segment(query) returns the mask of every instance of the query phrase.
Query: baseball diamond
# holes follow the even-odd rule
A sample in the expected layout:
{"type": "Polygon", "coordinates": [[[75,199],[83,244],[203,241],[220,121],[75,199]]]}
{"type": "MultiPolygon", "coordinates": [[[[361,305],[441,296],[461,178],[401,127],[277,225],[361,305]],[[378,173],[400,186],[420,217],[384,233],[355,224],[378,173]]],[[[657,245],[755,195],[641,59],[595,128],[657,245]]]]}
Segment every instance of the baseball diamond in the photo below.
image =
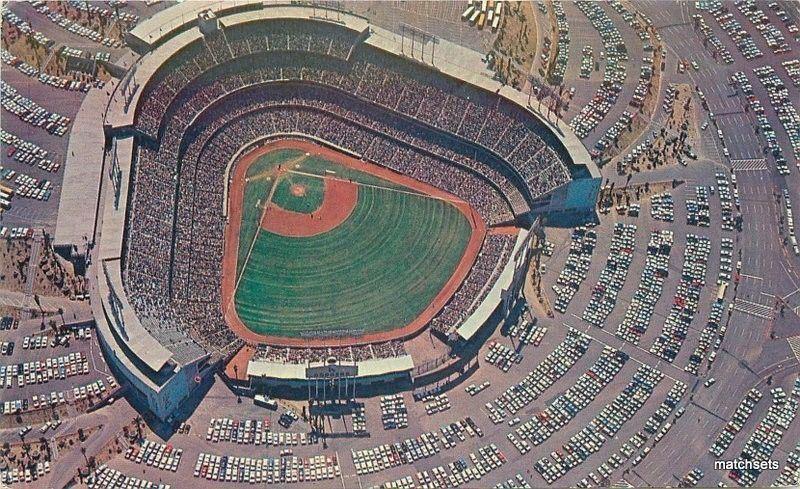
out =
{"type": "Polygon", "coordinates": [[[232,179],[231,224],[226,233],[226,242],[236,241],[236,271],[229,316],[235,315],[247,330],[258,335],[292,338],[337,336],[341,330],[358,330],[365,334],[387,332],[410,325],[437,297],[448,297],[453,291],[443,290],[463,261],[468,268],[475,255],[467,250],[473,234],[480,240],[481,230],[475,225],[467,204],[434,188],[426,189],[416,183],[399,181],[398,175],[367,173],[380,170],[304,141],[284,141],[260,147],[241,158],[232,179]]]}

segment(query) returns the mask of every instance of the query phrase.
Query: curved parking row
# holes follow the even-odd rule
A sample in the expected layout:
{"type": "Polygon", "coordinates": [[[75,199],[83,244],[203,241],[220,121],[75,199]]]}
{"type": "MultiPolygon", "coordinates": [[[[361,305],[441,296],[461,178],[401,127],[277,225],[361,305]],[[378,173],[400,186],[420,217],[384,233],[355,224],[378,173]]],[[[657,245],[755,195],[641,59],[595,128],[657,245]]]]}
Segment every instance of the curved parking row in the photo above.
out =
{"type": "MultiPolygon", "coordinates": [[[[494,443],[478,448],[477,452],[470,453],[468,457],[461,458],[448,464],[447,468],[441,465],[429,470],[420,471],[415,474],[420,488],[447,488],[463,486],[477,486],[481,484],[472,481],[478,481],[491,472],[499,468],[506,463],[506,457],[494,443]]],[[[402,478],[401,483],[408,484],[409,478],[402,478]]],[[[388,483],[378,487],[390,487],[388,483]]],[[[399,487],[415,487],[405,485],[399,487]]]]}
{"type": "Polygon", "coordinates": [[[729,472],[728,476],[742,486],[750,486],[755,485],[764,468],[753,463],[768,463],[794,418],[798,408],[798,401],[792,397],[788,397],[782,388],[778,387],[771,390],[772,404],[767,413],[750,436],[740,454],[737,458],[734,466],[741,464],[750,466],[744,469],[735,468],[729,472]]]}
{"type": "Polygon", "coordinates": [[[745,396],[736,408],[730,419],[719,433],[708,451],[718,458],[722,456],[732,443],[736,434],[740,432],[754,410],[756,405],[763,396],[757,389],[752,388],[745,396]]]}
{"type": "Polygon", "coordinates": [[[641,365],[633,376],[631,380],[619,395],[610,403],[605,405],[598,415],[593,418],[581,431],[571,437],[563,447],[563,453],[556,451],[552,461],[546,457],[539,460],[535,465],[536,469],[550,485],[559,479],[572,469],[583,463],[593,454],[599,451],[608,440],[614,437],[624,424],[634,416],[649,398],[655,388],[664,376],[661,372],[647,365],[641,365]]]}
{"type": "Polygon", "coordinates": [[[662,230],[656,232],[652,232],[647,247],[647,254],[644,268],[641,274],[639,285],[633,296],[623,319],[617,328],[616,335],[621,338],[634,344],[638,344],[640,338],[646,331],[651,321],[655,306],[662,294],[664,282],[669,273],[669,261],[674,239],[672,230],[662,230]]]}
{"type": "Polygon", "coordinates": [[[800,486],[800,442],[798,442],[793,451],[788,454],[787,461],[782,470],[779,476],[772,485],[774,487],[796,487],[800,486]]]}
{"type": "Polygon", "coordinates": [[[556,432],[565,426],[581,411],[588,406],[605,387],[612,381],[622,368],[628,359],[627,354],[610,347],[604,347],[603,353],[589,370],[581,375],[572,386],[548,404],[546,408],[518,427],[515,431],[517,437],[524,440],[529,440],[536,446],[541,445],[556,432]]]}
{"type": "Polygon", "coordinates": [[[584,280],[586,279],[597,240],[597,234],[595,230],[584,227],[578,227],[572,230],[568,256],[563,268],[556,282],[552,287],[556,295],[554,309],[563,314],[584,280]]]}
{"type": "MultiPolygon", "coordinates": [[[[590,487],[592,483],[598,485],[612,476],[613,472],[630,460],[632,466],[638,466],[646,456],[671,428],[672,423],[667,422],[668,417],[675,409],[687,390],[687,385],[676,380],[664,399],[658,407],[646,421],[643,428],[632,435],[627,441],[623,443],[618,452],[611,455],[609,459],[576,484],[579,487],[590,487]],[[653,444],[645,446],[647,442],[653,436],[653,444]]],[[[683,415],[684,408],[680,408],[675,414],[676,419],[683,415]]]]}
{"type": "Polygon", "coordinates": [[[688,334],[689,326],[693,320],[699,304],[700,294],[705,283],[707,264],[711,246],[710,240],[706,237],[689,234],[685,237],[687,242],[684,252],[684,259],[681,274],[681,279],[674,297],[672,305],[663,326],[661,334],[657,337],[651,347],[650,352],[669,362],[673,362],[688,334]]]}
{"type": "MultiPolygon", "coordinates": [[[[789,139],[795,158],[800,158],[800,117],[793,103],[796,99],[791,96],[787,87],[777,74],[774,68],[770,65],[766,65],[753,70],[760,82],[766,90],[769,96],[770,102],[789,139]]],[[[778,155],[776,155],[776,165],[778,162],[778,155]]]]}
{"type": "Polygon", "coordinates": [[[40,127],[45,129],[50,133],[58,136],[62,136],[67,133],[67,128],[71,122],[70,118],[49,111],[40,106],[35,102],[19,94],[16,89],[4,81],[0,81],[0,86],[1,104],[3,109],[15,115],[21,120],[35,127],[40,127]]]}
{"type": "Polygon", "coordinates": [[[518,383],[509,387],[491,403],[487,403],[486,407],[494,424],[500,424],[508,414],[515,414],[535,400],[544,392],[564,376],[587,351],[591,340],[588,336],[570,327],[564,340],[518,383]],[[492,412],[498,413],[493,417],[492,412]]]}
{"type": "Polygon", "coordinates": [[[636,225],[617,222],[614,226],[613,235],[607,260],[605,267],[600,273],[597,283],[593,288],[591,298],[583,312],[582,319],[593,326],[602,328],[604,323],[616,304],[618,295],[624,284],[633,257],[635,244],[636,225]]]}
{"type": "Polygon", "coordinates": [[[459,441],[464,442],[467,437],[483,437],[483,433],[477,426],[471,418],[468,417],[461,421],[442,426],[439,433],[433,432],[424,433],[414,438],[410,438],[391,444],[385,444],[372,448],[350,451],[357,475],[364,475],[378,472],[402,465],[412,464],[418,460],[432,457],[443,449],[452,449],[459,441]]]}
{"type": "Polygon", "coordinates": [[[713,0],[708,10],[720,26],[734,42],[743,57],[747,60],[751,60],[762,57],[763,54],[754,41],[751,35],[741,24],[721,1],[713,0]]]}
{"type": "Polygon", "coordinates": [[[594,29],[598,32],[602,40],[606,58],[602,83],[591,100],[571,121],[570,125],[579,138],[584,138],[591,133],[606,116],[617,101],[626,77],[626,64],[628,56],[624,41],[618,29],[608,16],[599,3],[586,1],[577,1],[576,5],[580,11],[586,15],[594,29]]]}

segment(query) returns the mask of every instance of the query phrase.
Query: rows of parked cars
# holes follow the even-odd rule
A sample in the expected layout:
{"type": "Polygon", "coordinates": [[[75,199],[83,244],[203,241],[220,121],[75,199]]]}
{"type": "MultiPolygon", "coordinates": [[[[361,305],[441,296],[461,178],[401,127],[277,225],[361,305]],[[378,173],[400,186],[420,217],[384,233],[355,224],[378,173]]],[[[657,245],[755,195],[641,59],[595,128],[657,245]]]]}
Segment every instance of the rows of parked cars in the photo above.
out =
{"type": "Polygon", "coordinates": [[[660,371],[648,365],[641,365],[629,383],[615,399],[603,407],[599,414],[594,417],[587,425],[569,439],[562,447],[563,452],[558,450],[553,451],[550,457],[542,457],[534,464],[535,468],[550,485],[572,469],[583,463],[593,454],[599,451],[608,440],[614,438],[618,432],[642,407],[664,376],[660,371]]]}
{"type": "Polygon", "coordinates": [[[665,280],[669,273],[669,260],[674,240],[674,236],[671,230],[652,231],[647,246],[647,253],[639,284],[631,299],[622,322],[617,326],[616,335],[621,338],[634,344],[638,344],[639,340],[649,327],[655,309],[655,305],[661,297],[665,280]]]}
{"type": "MultiPolygon", "coordinates": [[[[590,152],[591,157],[596,160],[600,158],[605,151],[618,143],[620,136],[628,130],[632,126],[633,118],[633,114],[628,110],[624,110],[617,120],[607,128],[603,135],[598,140],[590,152]]],[[[618,163],[618,171],[621,172],[620,163],[618,163]]]]}
{"type": "MultiPolygon", "coordinates": [[[[775,451],[796,415],[798,407],[798,401],[792,397],[788,397],[781,387],[777,387],[771,390],[772,404],[745,444],[737,460],[738,461],[748,460],[753,461],[766,462],[772,459],[775,451]]],[[[735,469],[730,471],[728,476],[740,485],[754,485],[762,471],[760,467],[753,467],[749,469],[735,469]]]]}
{"type": "Polygon", "coordinates": [[[172,445],[155,442],[145,439],[142,443],[140,447],[134,446],[129,447],[125,453],[125,458],[132,461],[137,464],[143,464],[161,470],[176,472],[182,456],[183,450],[179,448],[174,448],[172,445]]]}
{"type": "Polygon", "coordinates": [[[10,380],[16,378],[18,388],[27,385],[42,384],[55,379],[63,379],[78,375],[84,375],[89,373],[88,358],[80,352],[73,352],[69,354],[33,361],[8,365],[0,365],[0,378],[5,378],[6,387],[10,387],[10,380]]]}
{"type": "Polygon", "coordinates": [[[722,345],[722,341],[727,330],[727,326],[721,324],[724,311],[724,307],[721,300],[717,300],[711,306],[706,323],[700,335],[697,345],[684,366],[684,370],[694,375],[698,375],[700,367],[704,360],[708,359],[708,369],[717,357],[717,352],[722,345]]]}
{"type": "Polygon", "coordinates": [[[733,231],[735,226],[733,211],[734,213],[734,201],[736,204],[736,208],[740,208],[740,203],[738,195],[738,189],[734,186],[732,187],[725,173],[717,172],[715,176],[717,185],[717,194],[720,201],[722,218],[721,229],[728,231],[733,231]]]}
{"type": "Polygon", "coordinates": [[[28,239],[33,237],[34,233],[33,227],[31,228],[20,226],[10,227],[4,226],[0,226],[0,238],[7,239],[28,239]]]}
{"type": "Polygon", "coordinates": [[[650,352],[670,362],[674,360],[688,334],[689,327],[699,306],[700,294],[704,285],[711,245],[710,240],[706,237],[687,233],[680,281],[673,299],[672,305],[663,326],[661,334],[657,337],[651,347],[650,352]]]}
{"type": "Polygon", "coordinates": [[[111,469],[104,464],[86,478],[86,484],[89,489],[171,489],[169,484],[154,483],[146,480],[126,475],[114,469],[111,469]]]}
{"type": "Polygon", "coordinates": [[[709,448],[709,452],[713,454],[717,458],[721,457],[731,444],[736,434],[740,432],[751,415],[756,405],[763,396],[756,388],[751,388],[736,408],[730,419],[720,431],[715,440],[709,448]]]}
{"type": "Polygon", "coordinates": [[[14,193],[17,197],[48,201],[52,194],[53,188],[53,183],[47,179],[39,179],[24,173],[0,167],[0,176],[13,177],[13,183],[18,186],[14,193]]]}
{"type": "Polygon", "coordinates": [[[194,468],[194,477],[223,482],[244,482],[252,484],[282,484],[331,480],[340,476],[341,471],[338,461],[335,456],[320,455],[307,458],[294,456],[287,452],[278,457],[254,458],[200,453],[194,468]]]}
{"type": "Polygon", "coordinates": [[[549,328],[537,324],[536,317],[533,321],[523,320],[521,326],[515,325],[509,335],[512,338],[517,337],[521,345],[528,345],[532,344],[537,347],[541,344],[549,328]]]}
{"type": "Polygon", "coordinates": [[[784,23],[788,32],[794,40],[800,42],[800,28],[794,18],[791,17],[781,4],[775,1],[768,3],[768,8],[774,11],[776,16],[784,23]]]}
{"type": "Polygon", "coordinates": [[[763,10],[760,9],[757,3],[753,0],[737,0],[735,4],[740,12],[751,22],[767,43],[767,46],[776,54],[783,54],[792,50],[787,43],[785,37],[779,28],[773,24],[763,10]]]}
{"type": "Polygon", "coordinates": [[[30,23],[20,17],[8,8],[7,4],[0,9],[2,13],[2,18],[10,25],[14,27],[27,37],[31,37],[40,45],[48,49],[56,43],[41,32],[33,29],[30,23]]]}
{"type": "Polygon", "coordinates": [[[789,59],[791,60],[786,60],[781,63],[782,66],[795,87],[800,87],[800,59],[789,59]]]}
{"type": "Polygon", "coordinates": [[[206,434],[206,440],[214,443],[223,442],[230,442],[238,444],[247,444],[277,446],[289,446],[306,445],[318,443],[318,438],[315,434],[276,432],[271,430],[271,423],[269,418],[254,420],[249,419],[243,420],[237,420],[229,418],[211,418],[206,434]]]}
{"type": "MultiPolygon", "coordinates": [[[[569,47],[570,41],[569,26],[563,6],[560,1],[553,1],[553,11],[556,19],[558,34],[558,39],[555,46],[557,50],[553,66],[550,72],[550,82],[554,84],[559,84],[563,82],[569,58],[569,47]]],[[[543,50],[543,56],[549,56],[549,47],[546,41],[545,44],[546,50],[543,50]]]]}
{"type": "Polygon", "coordinates": [[[744,72],[739,71],[733,74],[730,79],[730,83],[735,87],[741,89],[746,98],[750,110],[755,116],[757,121],[758,131],[767,143],[767,149],[771,151],[772,155],[775,159],[776,167],[779,173],[784,175],[789,173],[786,159],[783,155],[777,140],[777,134],[771,124],[765,113],[764,106],[755,94],[752,86],[748,78],[744,72]]]}
{"type": "MultiPolygon", "coordinates": [[[[800,117],[794,104],[797,102],[796,98],[792,97],[786,85],[771,65],[765,65],[765,66],[754,68],[754,72],[761,83],[767,91],[771,104],[777,115],[787,135],[796,159],[800,158],[800,117]]],[[[781,156],[779,146],[776,151],[772,148],[777,164],[781,156]]],[[[782,163],[785,165],[785,158],[782,163]]]]}
{"type": "Polygon", "coordinates": [[[18,93],[16,89],[4,81],[0,81],[0,94],[2,98],[1,104],[3,109],[15,115],[21,120],[33,126],[44,128],[50,133],[59,136],[66,134],[68,126],[71,122],[70,118],[45,109],[30,99],[18,93]]]}
{"type": "Polygon", "coordinates": [[[589,487],[593,485],[602,485],[603,479],[609,479],[615,469],[619,468],[622,464],[630,460],[633,467],[639,465],[646,456],[671,428],[672,423],[667,421],[671,413],[675,410],[675,419],[680,418],[685,411],[685,407],[675,409],[687,390],[687,386],[682,381],[675,381],[664,399],[658,407],[646,421],[642,429],[633,434],[620,448],[617,454],[612,454],[607,461],[601,464],[596,470],[589,473],[588,477],[580,481],[576,486],[581,487],[589,487]],[[653,446],[644,446],[652,436],[653,446]]]}
{"type": "Polygon", "coordinates": [[[0,471],[0,480],[3,484],[22,483],[32,483],[43,477],[50,472],[51,469],[49,461],[39,461],[34,464],[32,469],[30,466],[23,469],[18,467],[7,467],[0,471]]]}
{"type": "MultiPolygon", "coordinates": [[[[30,409],[37,410],[64,404],[68,402],[67,395],[69,391],[53,391],[48,394],[33,395],[31,402],[26,399],[21,399],[10,401],[5,401],[2,406],[2,413],[8,415],[18,414],[29,410],[30,409]]],[[[78,401],[85,398],[90,394],[100,396],[107,390],[102,380],[99,380],[86,385],[74,387],[72,392],[74,401],[78,401]]],[[[114,388],[116,384],[110,376],[108,380],[114,388]]]]}
{"type": "Polygon", "coordinates": [[[50,159],[48,152],[37,145],[4,130],[0,130],[0,140],[5,146],[6,155],[16,160],[31,166],[36,166],[41,169],[46,171],[55,172],[60,168],[61,164],[50,159]]]}
{"type": "Polygon", "coordinates": [[[563,268],[556,282],[552,287],[556,295],[554,309],[563,314],[584,280],[586,279],[594,250],[597,242],[597,235],[595,230],[584,227],[578,227],[572,230],[568,255],[563,268]]]}
{"type": "Polygon", "coordinates": [[[529,420],[520,425],[515,431],[516,436],[522,439],[528,440],[536,446],[540,445],[571,421],[577,414],[588,406],[596,397],[616,376],[629,358],[627,354],[613,348],[606,346],[600,356],[590,368],[585,372],[564,392],[551,401],[544,410],[536,414],[529,420]]]}
{"type": "Polygon", "coordinates": [[[391,444],[385,444],[371,448],[359,450],[351,450],[352,460],[358,475],[371,474],[401,465],[412,464],[418,460],[431,457],[440,452],[443,448],[446,450],[455,447],[457,443],[465,441],[467,437],[483,437],[483,432],[469,416],[462,420],[443,425],[438,433],[433,431],[424,433],[414,438],[410,438],[391,444]]]}
{"type": "Polygon", "coordinates": [[[636,225],[618,222],[614,226],[609,253],[605,266],[599,275],[597,283],[593,288],[591,297],[582,314],[582,319],[593,326],[602,328],[607,318],[616,304],[618,296],[623,286],[634,255],[635,243],[636,225]]]}
{"type": "MultiPolygon", "coordinates": [[[[90,15],[113,19],[122,23],[127,27],[134,25],[139,22],[139,16],[134,14],[122,11],[117,9],[113,10],[106,8],[100,4],[96,4],[88,3],[82,0],[68,0],[71,6],[77,10],[85,12],[90,15]]],[[[125,6],[127,2],[116,0],[111,0],[106,2],[111,8],[125,6]]],[[[43,0],[35,0],[35,4],[44,3],[43,0]]]]}
{"type": "Polygon", "coordinates": [[[422,399],[426,413],[429,416],[449,410],[451,407],[450,401],[446,393],[441,393],[439,394],[432,394],[422,399]]]}
{"type": "Polygon", "coordinates": [[[671,193],[667,192],[663,192],[661,193],[655,194],[650,197],[650,214],[652,219],[667,222],[674,222],[674,201],[671,193]]]}
{"type": "Polygon", "coordinates": [[[726,4],[719,0],[715,0],[710,3],[709,11],[720,26],[734,42],[744,58],[748,60],[752,60],[763,56],[763,54],[756,44],[751,35],[741,24],[728,9],[726,4]]]}
{"type": "Polygon", "coordinates": [[[465,391],[472,397],[476,396],[478,394],[487,388],[492,384],[487,380],[480,384],[476,384],[472,383],[465,387],[465,391]]]}
{"type": "Polygon", "coordinates": [[[583,138],[593,131],[606,116],[617,101],[626,76],[626,64],[628,56],[623,39],[616,25],[598,3],[586,1],[577,1],[576,5],[580,11],[586,15],[594,29],[598,32],[602,40],[604,52],[600,56],[601,60],[605,58],[605,68],[603,74],[603,81],[596,91],[594,96],[569,123],[579,138],[583,138]]]}
{"type": "Polygon", "coordinates": [[[686,199],[685,203],[686,209],[686,224],[704,227],[710,227],[711,222],[710,207],[710,189],[705,186],[695,186],[695,197],[692,199],[686,199]]]}
{"type": "Polygon", "coordinates": [[[777,487],[795,487],[800,486],[800,442],[798,442],[793,450],[788,454],[786,462],[779,476],[776,480],[773,485],[777,487]]]}
{"type": "Polygon", "coordinates": [[[384,430],[408,428],[408,413],[403,396],[402,394],[391,394],[393,395],[382,396],[380,399],[381,417],[384,430]]]}
{"type": "Polygon", "coordinates": [[[108,47],[117,48],[122,47],[122,43],[103,35],[91,28],[82,25],[69,19],[57,11],[50,9],[44,0],[32,2],[34,7],[39,13],[44,15],[51,21],[62,28],[71,33],[94,41],[108,47]]]}
{"type": "Polygon", "coordinates": [[[784,188],[782,192],[786,218],[786,225],[789,232],[789,240],[795,255],[800,256],[800,249],[798,246],[794,221],[793,211],[791,199],[787,188],[784,188]]]}
{"type": "Polygon", "coordinates": [[[0,61],[16,69],[25,75],[31,77],[36,77],[39,82],[52,87],[66,90],[87,92],[92,85],[83,81],[73,80],[59,76],[49,74],[42,72],[37,68],[27,63],[5,50],[0,49],[0,61]]]}
{"type": "Polygon", "coordinates": [[[431,487],[452,488],[462,486],[477,486],[481,485],[475,482],[506,463],[506,457],[495,444],[479,447],[477,453],[471,452],[468,458],[471,463],[467,463],[467,458],[462,458],[448,464],[447,468],[438,466],[430,470],[418,471],[416,475],[420,487],[431,487]]]}
{"type": "Polygon", "coordinates": [[[729,51],[707,23],[701,14],[694,14],[692,18],[704,40],[704,44],[712,46],[712,53],[716,59],[718,57],[726,65],[733,64],[733,57],[729,51]]]}
{"type": "Polygon", "coordinates": [[[585,354],[591,342],[591,337],[573,328],[569,328],[563,341],[518,383],[510,386],[492,402],[486,404],[485,407],[494,424],[498,424],[503,421],[508,414],[515,414],[535,400],[546,390],[566,374],[573,365],[585,354]]]}
{"type": "Polygon", "coordinates": [[[102,379],[99,379],[95,381],[81,386],[73,386],[73,398],[77,401],[88,398],[90,395],[98,397],[103,396],[107,389],[102,379]]]}
{"type": "Polygon", "coordinates": [[[511,367],[516,363],[520,363],[522,359],[522,355],[505,345],[498,342],[494,342],[486,353],[484,359],[488,364],[493,365],[504,372],[508,372],[511,367]]]}

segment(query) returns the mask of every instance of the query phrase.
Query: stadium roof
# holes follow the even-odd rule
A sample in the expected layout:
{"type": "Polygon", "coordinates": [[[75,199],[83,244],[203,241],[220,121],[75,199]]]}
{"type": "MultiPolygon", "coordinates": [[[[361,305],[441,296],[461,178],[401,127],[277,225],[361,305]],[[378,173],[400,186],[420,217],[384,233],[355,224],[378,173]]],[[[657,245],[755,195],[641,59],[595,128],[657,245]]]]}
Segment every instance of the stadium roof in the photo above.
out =
{"type": "MultiPolygon", "coordinates": [[[[311,364],[295,364],[261,360],[251,360],[248,364],[247,373],[248,377],[262,377],[281,380],[306,380],[306,370],[311,364]]],[[[356,362],[358,369],[357,378],[378,376],[409,371],[415,367],[411,355],[403,355],[398,357],[368,360],[356,362]]]]}
{"type": "Polygon", "coordinates": [[[507,292],[512,286],[514,282],[516,269],[516,260],[514,259],[524,243],[528,235],[528,231],[521,229],[517,236],[510,258],[505,264],[504,268],[488,294],[474,313],[468,317],[465,321],[456,331],[459,336],[465,340],[470,340],[475,333],[483,326],[500,304],[507,292]]]}
{"type": "Polygon", "coordinates": [[[108,88],[97,89],[93,88],[87,93],[73,122],[70,132],[54,239],[54,245],[80,245],[94,236],[95,215],[99,199],[105,140],[103,125],[103,116],[112,90],[108,88]]]}

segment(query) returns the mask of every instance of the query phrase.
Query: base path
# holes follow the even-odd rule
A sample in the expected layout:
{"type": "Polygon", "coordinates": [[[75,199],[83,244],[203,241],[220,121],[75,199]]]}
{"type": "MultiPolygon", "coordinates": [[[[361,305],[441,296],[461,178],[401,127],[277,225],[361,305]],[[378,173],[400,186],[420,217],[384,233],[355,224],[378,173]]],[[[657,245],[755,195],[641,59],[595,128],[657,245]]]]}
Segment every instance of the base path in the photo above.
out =
{"type": "Polygon", "coordinates": [[[270,201],[261,221],[261,229],[280,235],[294,237],[309,237],[327,232],[337,227],[348,218],[356,206],[358,199],[358,186],[351,182],[328,177],[319,177],[324,179],[324,193],[322,205],[312,213],[308,214],[283,209],[270,201]]]}
{"type": "MultiPolygon", "coordinates": [[[[225,232],[222,277],[221,305],[226,322],[233,332],[250,344],[267,344],[277,346],[304,347],[327,347],[350,346],[407,338],[418,334],[449,301],[469,274],[487,233],[487,227],[478,213],[466,202],[436,187],[380,166],[362,161],[338,151],[305,140],[280,140],[265,143],[241,157],[236,163],[230,183],[229,199],[227,203],[229,220],[225,232]],[[257,334],[246,327],[236,313],[234,299],[236,288],[236,271],[246,172],[250,165],[262,155],[280,149],[296,149],[323,158],[336,164],[376,176],[388,181],[399,184],[432,197],[448,201],[466,217],[472,229],[470,237],[461,260],[452,275],[426,308],[411,322],[393,329],[349,337],[323,337],[297,338],[257,334]]],[[[326,187],[336,180],[347,185],[339,186],[341,192],[350,192],[351,186],[356,188],[356,198],[358,185],[326,175],[326,187]]],[[[309,218],[304,214],[300,214],[305,219],[309,218]]]]}

